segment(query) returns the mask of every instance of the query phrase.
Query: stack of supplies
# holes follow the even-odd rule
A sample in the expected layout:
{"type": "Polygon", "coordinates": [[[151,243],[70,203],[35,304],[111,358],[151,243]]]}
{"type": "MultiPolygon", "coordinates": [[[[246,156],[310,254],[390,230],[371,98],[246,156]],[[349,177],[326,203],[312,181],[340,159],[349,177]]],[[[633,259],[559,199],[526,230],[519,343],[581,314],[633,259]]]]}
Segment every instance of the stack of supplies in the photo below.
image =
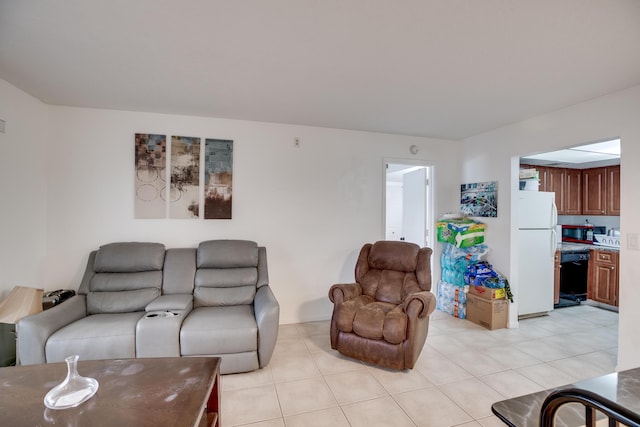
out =
{"type": "Polygon", "coordinates": [[[499,273],[485,260],[474,265],[470,265],[464,275],[465,281],[469,286],[469,292],[466,299],[467,303],[466,312],[468,320],[491,329],[507,328],[508,316],[508,306],[507,299],[513,301],[508,281],[499,273]]]}
{"type": "Polygon", "coordinates": [[[483,260],[489,250],[486,245],[478,245],[462,248],[447,243],[441,257],[441,266],[442,270],[441,279],[438,284],[436,296],[437,309],[454,316],[462,319],[466,318],[466,293],[469,289],[465,282],[465,273],[469,267],[483,260]]]}

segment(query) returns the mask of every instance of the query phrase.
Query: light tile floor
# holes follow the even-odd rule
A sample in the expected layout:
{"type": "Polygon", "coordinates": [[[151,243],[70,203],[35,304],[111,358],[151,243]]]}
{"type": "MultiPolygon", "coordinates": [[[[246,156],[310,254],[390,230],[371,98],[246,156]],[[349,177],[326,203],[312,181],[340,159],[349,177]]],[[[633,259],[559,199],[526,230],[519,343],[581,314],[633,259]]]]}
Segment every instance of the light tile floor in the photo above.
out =
{"type": "Polygon", "coordinates": [[[437,427],[495,427],[505,425],[490,413],[493,402],[614,372],[617,359],[618,314],[587,305],[554,310],[550,315],[521,321],[518,329],[487,330],[468,321],[457,319],[438,311],[432,313],[428,338],[420,359],[413,370],[400,372],[374,367],[342,356],[329,347],[329,321],[281,325],[274,355],[269,367],[250,373],[222,376],[222,421],[225,426],[260,427],[319,427],[332,426],[373,427],[414,426],[437,427]]]}

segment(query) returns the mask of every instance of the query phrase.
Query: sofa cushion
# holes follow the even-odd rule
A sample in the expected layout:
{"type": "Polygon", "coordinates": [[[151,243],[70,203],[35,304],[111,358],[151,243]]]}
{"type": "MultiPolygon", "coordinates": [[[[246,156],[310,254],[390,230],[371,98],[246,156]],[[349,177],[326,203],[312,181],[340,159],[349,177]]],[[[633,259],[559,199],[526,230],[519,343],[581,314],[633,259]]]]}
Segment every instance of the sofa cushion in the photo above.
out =
{"type": "Polygon", "coordinates": [[[163,295],[170,294],[183,294],[187,293],[191,294],[193,291],[196,268],[196,248],[172,248],[166,250],[163,272],[163,277],[162,288],[163,295]]]}
{"type": "Polygon", "coordinates": [[[255,242],[240,240],[213,240],[200,243],[197,252],[197,269],[194,282],[194,307],[215,306],[248,305],[253,303],[256,291],[259,273],[259,248],[255,242]]]}
{"type": "Polygon", "coordinates": [[[223,269],[213,268],[199,269],[196,273],[195,279],[194,300],[195,307],[204,306],[220,306],[233,305],[252,304],[256,293],[257,269],[244,267],[245,268],[233,268],[223,269]]]}
{"type": "Polygon", "coordinates": [[[161,292],[159,287],[116,292],[90,292],[87,296],[87,314],[113,313],[124,313],[144,311],[146,306],[160,296],[161,292]]]}
{"type": "Polygon", "coordinates": [[[165,246],[159,243],[127,242],[120,242],[101,246],[97,252],[94,264],[94,270],[96,273],[109,272],[132,272],[162,270],[164,264],[165,246]]]}
{"type": "Polygon", "coordinates": [[[90,292],[114,292],[145,289],[148,288],[159,288],[162,283],[163,274],[162,271],[144,271],[146,272],[128,273],[104,273],[96,274],[90,282],[90,292]]]}
{"type": "Polygon", "coordinates": [[[239,306],[211,307],[201,307],[193,310],[184,321],[180,332],[181,354],[185,356],[206,355],[213,355],[257,351],[258,335],[258,329],[253,311],[253,307],[249,305],[241,305],[239,306]]]}
{"type": "Polygon", "coordinates": [[[62,362],[69,355],[78,354],[81,360],[88,360],[122,358],[132,358],[136,357],[135,346],[135,334],[137,321],[146,313],[140,312],[119,314],[98,314],[85,317],[68,325],[57,331],[47,340],[45,352],[47,363],[56,362],[62,362]]]}
{"type": "Polygon", "coordinates": [[[93,268],[94,273],[88,281],[87,304],[87,314],[114,313],[122,313],[144,311],[144,307],[160,295],[163,281],[163,270],[165,255],[165,246],[157,243],[123,242],[104,245],[96,252],[93,268]]]}
{"type": "Polygon", "coordinates": [[[256,242],[241,240],[212,240],[199,243],[197,254],[197,268],[226,268],[249,267],[257,267],[258,263],[258,247],[256,242]]]}
{"type": "Polygon", "coordinates": [[[380,302],[375,302],[362,307],[356,312],[353,323],[353,331],[358,335],[365,338],[374,339],[382,339],[393,344],[398,344],[406,339],[406,333],[407,319],[401,308],[392,304],[380,302]]]}

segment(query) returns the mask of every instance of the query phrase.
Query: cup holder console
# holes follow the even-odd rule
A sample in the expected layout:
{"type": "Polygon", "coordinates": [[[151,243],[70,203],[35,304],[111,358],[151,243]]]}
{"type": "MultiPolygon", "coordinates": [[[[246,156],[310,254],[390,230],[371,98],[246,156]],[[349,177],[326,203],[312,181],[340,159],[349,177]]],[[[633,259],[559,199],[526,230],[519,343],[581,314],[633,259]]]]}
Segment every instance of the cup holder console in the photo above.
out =
{"type": "Polygon", "coordinates": [[[145,318],[157,318],[155,317],[162,318],[167,318],[176,317],[180,315],[180,313],[169,311],[156,311],[154,312],[146,313],[145,318]]]}

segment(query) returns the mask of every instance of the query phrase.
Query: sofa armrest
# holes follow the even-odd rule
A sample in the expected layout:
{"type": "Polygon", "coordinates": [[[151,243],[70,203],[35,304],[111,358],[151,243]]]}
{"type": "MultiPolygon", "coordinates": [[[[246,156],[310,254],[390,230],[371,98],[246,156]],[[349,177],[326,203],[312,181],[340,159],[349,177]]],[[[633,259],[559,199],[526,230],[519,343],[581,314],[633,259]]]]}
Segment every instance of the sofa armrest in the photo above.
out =
{"type": "Polygon", "coordinates": [[[275,347],[278,333],[279,321],[279,304],[269,286],[262,286],[257,289],[254,301],[254,309],[258,330],[258,355],[260,368],[267,366],[273,354],[275,347]]]}
{"type": "Polygon", "coordinates": [[[348,284],[335,284],[330,288],[329,293],[329,297],[332,302],[336,305],[340,303],[361,295],[362,295],[362,289],[359,283],[350,283],[348,284]]]}
{"type": "Polygon", "coordinates": [[[52,334],[65,326],[86,316],[86,295],[76,295],[59,305],[55,306],[50,309],[34,315],[28,316],[19,320],[16,326],[17,336],[17,347],[20,360],[20,364],[25,365],[46,363],[45,347],[47,341],[52,334]]]}
{"type": "Polygon", "coordinates": [[[403,304],[404,310],[411,320],[412,317],[423,318],[428,316],[435,310],[436,304],[436,299],[433,293],[429,291],[422,291],[413,293],[407,296],[403,304]]]}
{"type": "Polygon", "coordinates": [[[158,311],[172,311],[174,310],[183,311],[187,313],[191,311],[193,307],[193,294],[171,294],[169,295],[162,295],[154,300],[145,307],[145,312],[158,311]]]}

